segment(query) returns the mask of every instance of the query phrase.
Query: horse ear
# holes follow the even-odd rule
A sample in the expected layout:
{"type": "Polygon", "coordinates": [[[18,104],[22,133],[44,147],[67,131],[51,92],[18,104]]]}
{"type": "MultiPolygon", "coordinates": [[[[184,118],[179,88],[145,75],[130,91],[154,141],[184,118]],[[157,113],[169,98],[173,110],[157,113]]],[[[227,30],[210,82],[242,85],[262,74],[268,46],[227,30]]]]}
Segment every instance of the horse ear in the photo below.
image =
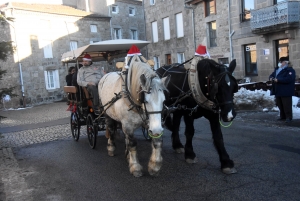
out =
{"type": "Polygon", "coordinates": [[[140,77],[141,84],[144,86],[146,85],[147,78],[146,77],[143,73],[140,77]]]}
{"type": "Polygon", "coordinates": [[[171,77],[170,73],[168,76],[161,79],[163,85],[167,88],[168,85],[170,81],[171,77]]]}
{"type": "Polygon", "coordinates": [[[229,70],[232,74],[234,70],[235,70],[236,64],[236,59],[234,59],[230,62],[229,67],[228,71],[229,70]]]}

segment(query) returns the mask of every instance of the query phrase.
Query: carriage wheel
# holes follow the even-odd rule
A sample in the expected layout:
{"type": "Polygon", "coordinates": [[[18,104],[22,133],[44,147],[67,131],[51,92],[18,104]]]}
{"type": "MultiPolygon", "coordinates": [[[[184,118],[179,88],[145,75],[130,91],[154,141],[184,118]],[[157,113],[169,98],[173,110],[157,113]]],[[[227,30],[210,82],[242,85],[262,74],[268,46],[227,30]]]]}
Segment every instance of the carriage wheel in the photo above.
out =
{"type": "Polygon", "coordinates": [[[96,141],[98,132],[98,126],[93,124],[94,118],[92,114],[88,114],[86,123],[87,127],[87,133],[89,144],[92,149],[94,149],[96,145],[96,141]]]}
{"type": "Polygon", "coordinates": [[[149,137],[148,129],[147,129],[142,126],[142,131],[144,136],[146,140],[150,141],[151,139],[150,135],[149,137]]]}
{"type": "Polygon", "coordinates": [[[71,115],[70,122],[71,128],[71,132],[73,137],[75,141],[78,141],[80,134],[80,127],[81,127],[79,118],[77,113],[76,112],[72,112],[71,115]]]}

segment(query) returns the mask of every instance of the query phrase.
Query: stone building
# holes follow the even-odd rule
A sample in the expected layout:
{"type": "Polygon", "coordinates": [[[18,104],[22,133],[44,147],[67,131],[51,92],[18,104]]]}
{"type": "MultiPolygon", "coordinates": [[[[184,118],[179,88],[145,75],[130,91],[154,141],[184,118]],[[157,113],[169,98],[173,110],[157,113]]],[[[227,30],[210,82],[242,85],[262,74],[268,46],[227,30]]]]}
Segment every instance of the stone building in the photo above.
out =
{"type": "Polygon", "coordinates": [[[15,2],[2,5],[0,10],[5,16],[14,18],[14,22],[0,24],[0,36],[4,35],[15,43],[16,49],[15,54],[6,62],[2,66],[8,70],[6,75],[0,83],[7,83],[7,85],[17,87],[15,93],[19,95],[17,98],[13,98],[11,102],[11,107],[15,107],[36,104],[56,100],[60,100],[64,96],[63,87],[66,83],[65,78],[68,68],[60,63],[62,53],[78,47],[86,45],[93,41],[107,40],[111,38],[110,25],[110,16],[99,15],[62,5],[33,4],[17,3],[15,2]]]}
{"type": "MultiPolygon", "coordinates": [[[[6,75],[2,83],[7,83],[8,86],[16,86],[15,93],[19,95],[17,98],[13,98],[9,106],[15,108],[21,106],[37,104],[61,99],[66,95],[63,91],[63,87],[66,83],[64,78],[67,74],[68,66],[62,66],[60,61],[62,53],[91,43],[113,39],[126,38],[145,40],[145,32],[144,17],[142,1],[136,0],[57,0],[48,5],[46,0],[15,0],[0,7],[2,13],[7,17],[14,17],[14,22],[0,24],[0,31],[1,39],[14,41],[18,49],[12,57],[8,58],[8,62],[1,62],[2,68],[8,70],[6,75]],[[24,3],[31,2],[32,4],[24,3]]],[[[106,67],[106,71],[110,71],[112,66],[102,61],[99,65],[106,67]]],[[[145,50],[141,52],[145,55],[145,50]]]]}
{"type": "Polygon", "coordinates": [[[220,63],[229,63],[232,59],[236,59],[237,65],[234,75],[237,79],[242,79],[246,77],[250,77],[252,81],[267,81],[269,75],[277,64],[278,60],[281,56],[288,56],[299,78],[300,62],[299,53],[300,49],[299,14],[299,1],[269,0],[243,0],[239,1],[235,0],[166,0],[162,1],[150,0],[145,0],[144,5],[146,24],[146,34],[147,40],[153,41],[148,47],[149,57],[153,57],[158,66],[170,63],[181,62],[190,58],[194,55],[195,49],[199,44],[205,45],[212,58],[220,63]]]}

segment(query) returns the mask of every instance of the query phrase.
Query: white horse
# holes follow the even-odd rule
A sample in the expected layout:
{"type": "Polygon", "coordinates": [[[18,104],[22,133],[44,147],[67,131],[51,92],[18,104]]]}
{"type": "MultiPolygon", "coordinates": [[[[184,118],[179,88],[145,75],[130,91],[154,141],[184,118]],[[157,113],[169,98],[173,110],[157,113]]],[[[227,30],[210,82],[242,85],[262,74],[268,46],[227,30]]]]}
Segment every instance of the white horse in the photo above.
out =
{"type": "Polygon", "coordinates": [[[161,79],[156,74],[149,65],[140,61],[137,56],[134,56],[129,68],[127,77],[117,72],[107,73],[100,81],[98,87],[100,100],[105,107],[107,118],[107,126],[112,134],[109,136],[107,148],[110,156],[114,155],[115,146],[112,125],[116,125],[115,121],[122,123],[122,129],[125,135],[126,151],[125,150],[129,164],[130,173],[137,177],[142,176],[142,167],[139,162],[137,155],[137,151],[136,147],[137,143],[134,137],[134,131],[146,123],[149,127],[149,132],[152,136],[152,154],[149,161],[148,168],[149,175],[157,175],[162,165],[162,158],[161,154],[162,146],[162,140],[161,135],[163,134],[162,119],[161,113],[163,109],[163,103],[165,99],[164,92],[169,81],[169,77],[161,79]],[[109,104],[113,98],[116,98],[116,93],[120,97],[116,102],[109,104]]]}

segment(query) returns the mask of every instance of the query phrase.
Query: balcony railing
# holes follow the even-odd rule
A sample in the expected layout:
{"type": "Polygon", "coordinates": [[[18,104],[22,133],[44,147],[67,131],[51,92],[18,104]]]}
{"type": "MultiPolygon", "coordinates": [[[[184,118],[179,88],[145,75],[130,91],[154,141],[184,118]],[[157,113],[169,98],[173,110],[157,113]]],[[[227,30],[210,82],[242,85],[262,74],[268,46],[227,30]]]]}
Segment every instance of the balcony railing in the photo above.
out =
{"type": "Polygon", "coordinates": [[[255,10],[251,10],[251,15],[250,24],[252,31],[259,29],[267,28],[273,26],[282,24],[286,24],[299,23],[300,17],[300,2],[298,1],[291,1],[287,2],[283,2],[276,5],[260,9],[255,10]]]}

